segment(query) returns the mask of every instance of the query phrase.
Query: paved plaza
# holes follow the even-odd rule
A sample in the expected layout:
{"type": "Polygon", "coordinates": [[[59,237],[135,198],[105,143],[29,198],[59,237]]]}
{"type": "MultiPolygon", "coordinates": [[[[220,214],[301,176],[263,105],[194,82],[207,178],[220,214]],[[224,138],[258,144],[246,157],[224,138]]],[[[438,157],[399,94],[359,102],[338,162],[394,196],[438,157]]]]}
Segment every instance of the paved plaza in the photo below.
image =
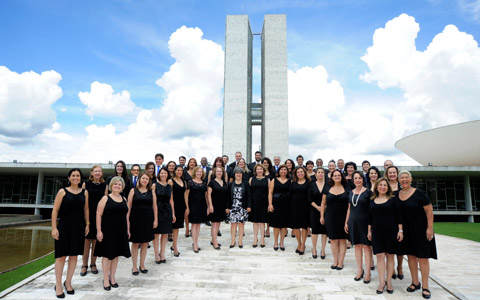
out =
{"type": "MultiPolygon", "coordinates": [[[[423,299],[420,290],[410,294],[405,291],[411,281],[406,260],[404,264],[405,279],[401,280],[397,279],[393,281],[394,293],[378,295],[374,292],[379,284],[376,271],[372,271],[372,282],[368,284],[353,281],[356,271],[353,249],[348,250],[343,271],[331,270],[332,257],[328,243],[326,260],[313,259],[311,253],[311,240],[307,239],[307,252],[302,257],[295,253],[297,239],[286,237],[286,252],[273,250],[273,237],[266,239],[266,248],[252,248],[252,224],[247,223],[243,249],[228,247],[230,240],[229,225],[223,223],[221,229],[223,236],[219,239],[222,246],[222,250],[215,250],[209,243],[210,227],[202,225],[199,244],[202,249],[198,255],[192,251],[191,238],[185,238],[183,229],[179,238],[179,250],[182,254],[177,258],[170,253],[166,254],[166,264],[154,264],[153,248],[149,249],[146,266],[150,272],[136,276],[131,275],[131,259],[121,258],[117,275],[119,288],[104,292],[102,285],[101,263],[97,262],[100,270],[100,274],[94,275],[89,272],[85,277],[79,277],[81,256],[73,280],[75,295],[66,295],[66,299],[246,299],[314,299],[337,300],[372,299],[423,299]]],[[[480,243],[445,236],[437,235],[438,261],[431,260],[431,283],[432,299],[480,299],[480,243]]],[[[56,299],[54,289],[54,269],[50,267],[44,270],[44,274],[23,285],[7,295],[4,299],[56,299]]]]}

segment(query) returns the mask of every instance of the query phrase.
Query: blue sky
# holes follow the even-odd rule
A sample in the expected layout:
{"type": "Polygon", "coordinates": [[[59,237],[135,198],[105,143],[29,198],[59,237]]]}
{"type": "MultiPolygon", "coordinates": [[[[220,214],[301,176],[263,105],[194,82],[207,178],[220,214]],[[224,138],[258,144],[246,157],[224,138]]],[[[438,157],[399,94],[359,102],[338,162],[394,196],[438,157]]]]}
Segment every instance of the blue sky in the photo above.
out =
{"type": "MultiPolygon", "coordinates": [[[[398,27],[416,22],[421,27],[414,44],[418,52],[424,53],[434,37],[442,32],[446,26],[452,24],[461,32],[472,36],[475,42],[479,38],[480,1],[457,0],[403,1],[59,1],[0,1],[0,64],[9,70],[5,75],[32,71],[38,74],[52,69],[62,77],[57,84],[61,89],[61,97],[55,96],[43,108],[50,108],[55,113],[39,125],[40,129],[50,131],[36,134],[25,133],[26,139],[15,137],[8,128],[0,128],[0,160],[7,161],[21,157],[26,161],[60,161],[69,159],[92,162],[125,158],[142,162],[173,140],[190,146],[197,137],[205,142],[195,144],[204,150],[175,149],[167,146],[165,152],[177,157],[182,154],[189,156],[207,155],[211,159],[222,152],[217,139],[212,138],[219,133],[221,109],[216,102],[215,120],[208,124],[214,128],[194,135],[188,134],[189,141],[178,136],[166,137],[141,154],[131,149],[108,153],[103,156],[80,154],[75,150],[90,151],[84,146],[90,135],[85,128],[91,126],[104,129],[110,124],[116,128],[114,138],[127,139],[131,136],[125,133],[132,124],[138,124],[138,113],[159,110],[170,95],[164,88],[155,82],[167,73],[177,60],[170,54],[169,41],[173,33],[183,26],[190,28],[198,27],[203,33],[202,38],[224,47],[225,17],[229,14],[248,13],[253,32],[260,32],[264,14],[287,14],[288,66],[294,76],[301,68],[323,66],[328,76],[325,83],[329,87],[333,80],[338,82],[342,89],[343,99],[339,99],[338,111],[331,111],[325,114],[327,119],[345,124],[341,119],[345,112],[362,108],[390,107],[408,101],[414,91],[424,95],[406,79],[394,79],[395,84],[379,87],[379,83],[396,72],[382,73],[371,69],[382,62],[382,56],[371,57],[369,65],[360,59],[372,45],[374,32],[403,13],[415,19],[398,21],[398,27]],[[91,84],[96,81],[111,86],[115,94],[127,91],[135,108],[122,115],[96,113],[86,114],[86,105],[79,100],[79,92],[91,92],[91,84]],[[366,73],[371,73],[375,79],[368,82],[359,77],[366,73]],[[62,141],[76,147],[57,147],[62,141]]],[[[374,149],[344,150],[349,141],[348,137],[337,145],[314,144],[294,145],[302,128],[293,128],[290,133],[292,142],[290,150],[291,157],[301,152],[313,158],[323,154],[340,153],[353,159],[368,158],[378,162],[392,156],[407,164],[416,163],[395,149],[391,140],[387,146],[374,149]]],[[[22,94],[12,93],[0,99],[5,106],[0,120],[8,120],[14,114],[5,107],[28,110],[29,101],[45,101],[41,91],[24,101],[22,94]],[[26,105],[19,107],[6,104],[23,101],[26,105]]],[[[398,136],[458,121],[467,121],[476,117],[459,111],[456,118],[443,122],[433,119],[426,123],[409,120],[408,124],[415,122],[415,126],[405,126],[398,136]]],[[[435,64],[429,62],[419,74],[434,72],[435,64]]],[[[465,83],[462,91],[473,97],[474,88],[465,83]]],[[[468,48],[470,59],[477,58],[478,49],[468,48]]],[[[186,41],[182,53],[195,55],[196,48],[187,49],[186,41]]],[[[259,65],[259,41],[255,41],[257,53],[255,63],[259,65]]],[[[394,111],[381,116],[393,122],[394,111]]],[[[458,93],[459,82],[452,82],[452,89],[458,93]]],[[[178,122],[191,122],[186,116],[178,122]]],[[[446,73],[456,71],[445,66],[446,73]]],[[[351,142],[361,149],[363,144],[351,142]]],[[[317,101],[326,101],[329,94],[317,101]]],[[[178,114],[182,116],[182,108],[178,107],[178,114]]],[[[259,95],[259,84],[254,91],[259,95]]],[[[333,134],[324,130],[323,135],[333,134]]],[[[179,48],[185,43],[179,41],[179,48]]]]}

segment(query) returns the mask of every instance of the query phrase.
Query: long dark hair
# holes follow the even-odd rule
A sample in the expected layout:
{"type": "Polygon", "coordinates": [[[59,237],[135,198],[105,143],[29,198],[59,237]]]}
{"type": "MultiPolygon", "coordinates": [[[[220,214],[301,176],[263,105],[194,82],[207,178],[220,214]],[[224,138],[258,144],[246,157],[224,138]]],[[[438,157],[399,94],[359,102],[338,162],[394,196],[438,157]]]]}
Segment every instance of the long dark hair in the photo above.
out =
{"type": "Polygon", "coordinates": [[[341,185],[345,188],[347,184],[346,178],[345,177],[339,169],[336,169],[331,173],[329,181],[329,184],[332,188],[334,185],[333,176],[335,172],[336,172],[340,173],[341,177],[341,185]]]}
{"type": "Polygon", "coordinates": [[[372,166],[368,169],[367,173],[366,180],[367,185],[371,185],[371,180],[369,176],[371,171],[372,170],[376,172],[377,174],[377,181],[381,178],[379,169],[376,166],[372,166]]]}
{"type": "MultiPolygon", "coordinates": [[[[141,180],[142,176],[146,176],[150,179],[150,178],[146,171],[143,171],[138,177],[138,181],[136,187],[134,188],[138,190],[141,185],[141,180]]],[[[150,180],[149,180],[147,185],[146,187],[149,192],[151,189],[152,184],[152,180],[150,180]]]]}
{"type": "MultiPolygon", "coordinates": [[[[82,171],[78,168],[73,168],[71,169],[70,169],[67,175],[67,178],[69,178],[73,172],[78,171],[80,174],[80,181],[78,185],[79,188],[83,187],[82,186],[82,182],[83,176],[82,171]]],[[[68,179],[68,185],[66,186],[71,186],[71,183],[68,179]]]]}
{"type": "Polygon", "coordinates": [[[125,181],[128,177],[127,170],[125,162],[122,160],[118,160],[120,161],[117,161],[115,165],[115,169],[114,172],[115,176],[121,176],[125,181]],[[120,162],[121,166],[122,164],[123,170],[121,175],[117,174],[116,167],[120,162]]]}
{"type": "Polygon", "coordinates": [[[271,174],[275,174],[275,173],[272,162],[269,157],[265,157],[261,159],[262,166],[265,160],[266,162],[267,160],[268,166],[269,164],[268,168],[268,172],[271,174]]]}

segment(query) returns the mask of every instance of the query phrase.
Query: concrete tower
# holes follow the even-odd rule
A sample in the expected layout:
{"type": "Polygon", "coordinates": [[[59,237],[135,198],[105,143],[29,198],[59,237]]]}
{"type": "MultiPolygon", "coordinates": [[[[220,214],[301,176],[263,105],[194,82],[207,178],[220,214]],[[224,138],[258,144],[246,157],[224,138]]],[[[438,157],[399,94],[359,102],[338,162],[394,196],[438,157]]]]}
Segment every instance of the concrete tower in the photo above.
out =
{"type": "Polygon", "coordinates": [[[288,111],[286,15],[265,15],[261,38],[261,103],[252,103],[252,33],[247,15],[228,15],[226,21],[225,49],[224,98],[223,133],[223,153],[232,158],[236,151],[240,151],[249,162],[251,158],[252,136],[252,126],[257,125],[262,126],[261,149],[263,155],[272,158],[277,155],[284,161],[288,156],[288,111]]]}

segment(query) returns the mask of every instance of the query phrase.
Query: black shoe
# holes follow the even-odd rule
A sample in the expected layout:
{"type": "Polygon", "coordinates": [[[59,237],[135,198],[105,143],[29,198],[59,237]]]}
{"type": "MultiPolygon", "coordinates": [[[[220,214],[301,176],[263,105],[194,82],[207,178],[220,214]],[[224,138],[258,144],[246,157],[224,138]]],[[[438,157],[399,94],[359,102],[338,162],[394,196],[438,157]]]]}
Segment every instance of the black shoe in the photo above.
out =
{"type": "Polygon", "coordinates": [[[92,274],[98,274],[98,270],[95,264],[91,264],[90,266],[92,274]],[[95,270],[92,268],[95,267],[95,270]]]}
{"type": "Polygon", "coordinates": [[[299,252],[298,247],[295,251],[295,253],[299,253],[300,251],[299,252]]]}
{"type": "Polygon", "coordinates": [[[257,244],[253,244],[252,246],[253,248],[257,248],[258,245],[257,244]]]}
{"type": "Polygon", "coordinates": [[[222,233],[219,231],[218,230],[217,236],[220,237],[222,236],[222,233]]]}
{"type": "Polygon", "coordinates": [[[73,288],[70,292],[67,288],[66,285],[66,281],[64,281],[64,286],[67,293],[68,294],[72,295],[75,294],[75,290],[73,288]]]}
{"type": "Polygon", "coordinates": [[[333,265],[331,265],[331,269],[334,270],[336,270],[337,266],[333,265]]]}
{"type": "Polygon", "coordinates": [[[337,266],[336,269],[337,270],[339,271],[343,269],[344,267],[343,266],[341,267],[337,266]]]}
{"type": "Polygon", "coordinates": [[[207,221],[206,220],[205,225],[210,226],[211,226],[211,222],[209,221],[207,221]]]}
{"type": "Polygon", "coordinates": [[[278,251],[279,247],[273,247],[274,251],[278,251]]]}
{"type": "MultiPolygon", "coordinates": [[[[141,267],[139,267],[139,271],[144,274],[148,273],[148,269],[141,269],[141,267]]],[[[111,285],[114,287],[115,287],[112,283],[111,285]]]]}
{"type": "MultiPolygon", "coordinates": [[[[59,295],[57,293],[56,296],[58,298],[65,298],[65,293],[61,292],[63,293],[59,295]]],[[[54,288],[55,294],[56,292],[56,285],[54,288]]]]}
{"type": "Polygon", "coordinates": [[[382,294],[385,289],[387,285],[385,284],[384,288],[381,290],[376,289],[378,290],[376,290],[376,294],[382,294]]]}
{"type": "Polygon", "coordinates": [[[148,249],[152,247],[151,246],[148,242],[147,247],[148,249]]]}
{"type": "Polygon", "coordinates": [[[355,282],[356,281],[360,281],[364,276],[364,272],[365,273],[363,269],[362,272],[362,273],[360,277],[354,277],[355,282]]]}
{"type": "Polygon", "coordinates": [[[281,251],[285,251],[285,247],[280,247],[280,249],[281,251]]]}
{"type": "Polygon", "coordinates": [[[364,279],[363,282],[365,284],[369,284],[371,280],[372,279],[368,280],[364,279]]]}
{"type": "Polygon", "coordinates": [[[413,292],[420,289],[421,288],[421,284],[420,281],[418,285],[413,284],[415,283],[410,283],[412,284],[408,287],[407,287],[406,291],[409,292],[413,292]]]}
{"type": "Polygon", "coordinates": [[[431,297],[431,293],[429,289],[427,289],[423,288],[422,291],[422,297],[426,299],[430,299],[431,297]],[[425,294],[424,292],[428,292],[430,294],[425,294]]]}
{"type": "Polygon", "coordinates": [[[398,266],[397,268],[398,276],[397,274],[398,279],[403,280],[404,276],[402,273],[401,275],[399,271],[398,273],[398,266]]]}
{"type": "Polygon", "coordinates": [[[393,273],[392,278],[392,279],[396,279],[397,275],[396,277],[396,273],[393,273]]]}
{"type": "Polygon", "coordinates": [[[318,255],[313,255],[312,253],[312,257],[315,259],[317,259],[318,255]]]}
{"type": "Polygon", "coordinates": [[[232,245],[231,243],[230,248],[234,248],[236,244],[236,243],[233,244],[232,245]]]}
{"type": "Polygon", "coordinates": [[[304,251],[302,252],[303,251],[299,251],[298,254],[300,255],[304,255],[304,251]]]}
{"type": "Polygon", "coordinates": [[[260,244],[260,246],[261,248],[265,248],[265,244],[260,244]]]}
{"type": "Polygon", "coordinates": [[[109,282],[111,287],[114,288],[118,288],[119,287],[118,283],[114,283],[114,285],[111,281],[109,282]]]}
{"type": "Polygon", "coordinates": [[[239,248],[243,248],[243,244],[239,244],[238,246],[239,248]]]}
{"type": "MultiPolygon", "coordinates": [[[[160,260],[161,263],[166,263],[166,259],[162,259],[164,260],[160,260]]],[[[197,249],[200,250],[200,249],[201,248],[197,249]]]]}
{"type": "MultiPolygon", "coordinates": [[[[157,261],[156,259],[155,263],[157,264],[161,264],[163,262],[160,260],[157,261]]],[[[135,275],[135,274],[134,273],[134,275],[135,275]]]]}
{"type": "Polygon", "coordinates": [[[189,234],[185,234],[186,239],[187,238],[191,236],[189,234]]]}
{"type": "Polygon", "coordinates": [[[176,255],[174,252],[173,256],[174,254],[174,257],[179,257],[180,256],[180,252],[176,253],[176,255]]]}
{"type": "Polygon", "coordinates": [[[168,234],[168,240],[169,242],[173,242],[173,238],[172,234],[168,234]]]}
{"type": "Polygon", "coordinates": [[[369,269],[374,270],[375,270],[375,266],[373,266],[369,269]]]}
{"type": "Polygon", "coordinates": [[[266,233],[264,237],[266,238],[270,238],[270,234],[267,235],[266,233]]]}
{"type": "MultiPolygon", "coordinates": [[[[217,242],[218,247],[219,247],[223,246],[221,244],[217,242]]],[[[211,240],[210,245],[214,246],[214,245],[212,241],[211,240]]],[[[214,247],[214,248],[215,248],[216,247],[214,247]]]]}
{"type": "Polygon", "coordinates": [[[85,272],[80,272],[80,276],[86,276],[86,275],[88,271],[88,266],[82,266],[81,269],[85,269],[85,272]]]}
{"type": "MultiPolygon", "coordinates": [[[[132,275],[136,276],[139,275],[139,271],[137,270],[138,271],[133,271],[133,268],[132,271],[132,275]]],[[[156,261],[157,264],[160,264],[158,263],[160,262],[156,261]]]]}
{"type": "Polygon", "coordinates": [[[387,288],[386,291],[387,289],[387,293],[392,294],[393,294],[394,290],[393,289],[391,290],[387,288]]]}
{"type": "Polygon", "coordinates": [[[104,290],[109,291],[111,290],[111,286],[110,285],[106,287],[103,285],[104,290]]]}

